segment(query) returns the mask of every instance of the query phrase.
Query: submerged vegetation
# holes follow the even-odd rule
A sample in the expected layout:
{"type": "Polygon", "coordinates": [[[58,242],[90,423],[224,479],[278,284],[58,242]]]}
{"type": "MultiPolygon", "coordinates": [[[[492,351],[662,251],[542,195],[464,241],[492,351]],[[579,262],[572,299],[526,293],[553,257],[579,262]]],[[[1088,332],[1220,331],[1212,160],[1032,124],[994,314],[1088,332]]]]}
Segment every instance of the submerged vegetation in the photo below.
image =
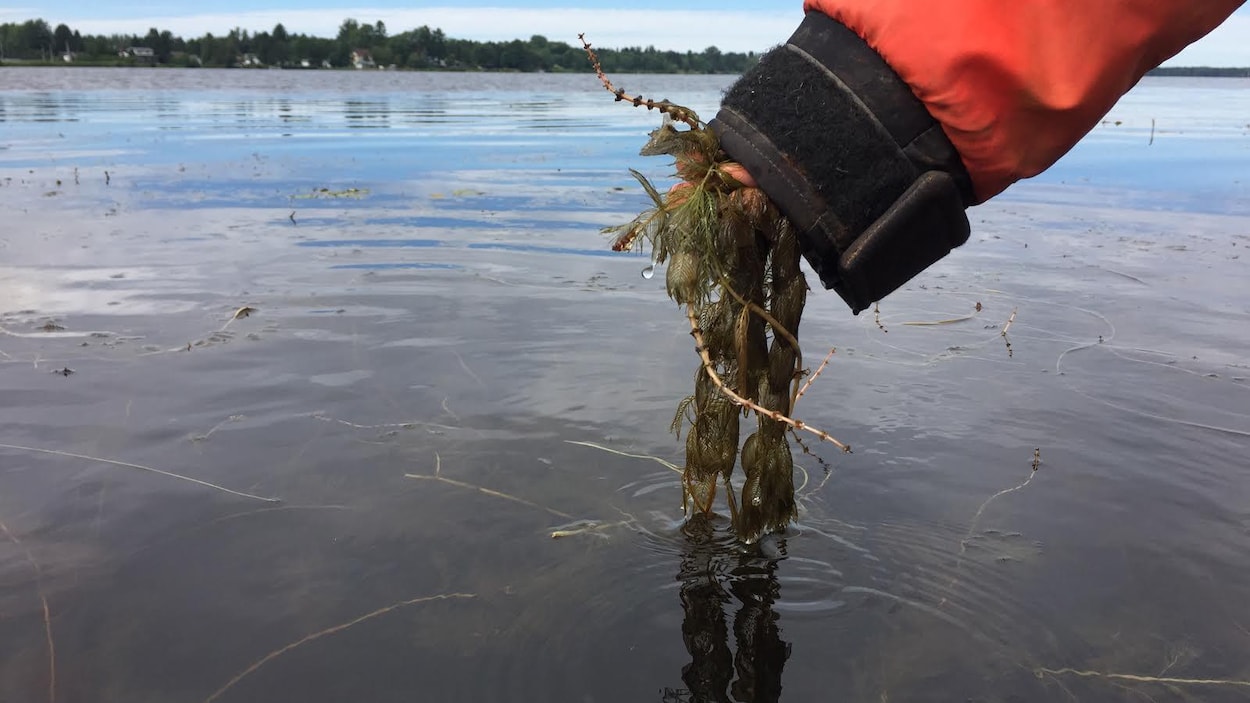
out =
{"type": "Polygon", "coordinates": [[[800,248],[794,228],[762,191],[743,182],[744,174],[720,148],[716,135],[692,110],[672,103],[631,96],[611,84],[590,44],[583,44],[602,82],[618,100],[661,112],[664,120],[640,153],[673,156],[681,183],[663,195],[637,171],[633,172],[653,204],[630,223],[606,230],[615,235],[614,251],[651,247],[653,264],[643,274],[650,279],[657,264],[667,264],[666,287],[669,297],[684,308],[699,359],[693,393],[680,402],[671,428],[679,435],[686,425],[686,461],[683,470],[683,506],[703,515],[713,510],[718,484],[724,482],[731,519],[739,537],[750,542],[796,518],[794,467],[788,433],[806,430],[849,451],[846,445],[792,417],[794,406],[805,389],[801,384],[805,371],[797,335],[808,289],[800,264],[800,248]],[[755,417],[756,429],[739,443],[742,414],[755,417]],[[740,460],[743,474],[740,503],[735,495],[732,472],[740,460]]]}
{"type": "MultiPolygon", "coordinates": [[[[392,34],[383,22],[368,23],[348,18],[341,23],[336,37],[330,38],[291,33],[280,22],[270,31],[250,33],[240,27],[220,36],[209,33],[197,38],[183,38],[153,27],[144,35],[85,35],[63,23],[53,27],[43,19],[0,24],[0,63],[20,63],[123,65],[162,65],[191,67],[394,68],[427,70],[588,71],[581,48],[539,35],[502,42],[459,39],[446,36],[441,29],[424,26],[392,34]]],[[[601,60],[607,70],[621,72],[679,73],[742,73],[757,60],[755,53],[723,52],[712,45],[700,52],[664,51],[651,46],[601,50],[601,60]]]]}

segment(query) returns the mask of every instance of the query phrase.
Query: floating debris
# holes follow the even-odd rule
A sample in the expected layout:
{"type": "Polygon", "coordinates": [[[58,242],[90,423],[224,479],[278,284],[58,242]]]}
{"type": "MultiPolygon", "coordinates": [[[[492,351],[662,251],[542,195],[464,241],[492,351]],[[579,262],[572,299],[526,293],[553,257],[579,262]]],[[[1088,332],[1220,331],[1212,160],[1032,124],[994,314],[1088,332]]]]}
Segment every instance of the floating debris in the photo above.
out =
{"type": "Polygon", "coordinates": [[[345,198],[360,199],[369,194],[369,189],[349,188],[338,190],[330,190],[329,188],[321,187],[313,190],[309,193],[292,195],[292,199],[322,199],[345,198]]]}

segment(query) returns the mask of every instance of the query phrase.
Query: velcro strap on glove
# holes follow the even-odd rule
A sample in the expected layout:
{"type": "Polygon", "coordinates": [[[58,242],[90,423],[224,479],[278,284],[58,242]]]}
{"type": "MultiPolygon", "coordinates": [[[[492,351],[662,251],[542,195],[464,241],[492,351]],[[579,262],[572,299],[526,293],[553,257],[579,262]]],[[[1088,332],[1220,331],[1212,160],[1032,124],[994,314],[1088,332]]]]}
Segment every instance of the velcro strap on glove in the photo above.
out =
{"type": "Polygon", "coordinates": [[[826,287],[836,290],[856,314],[864,310],[966,241],[970,230],[963,208],[973,202],[971,183],[954,147],[912,91],[858,35],[823,14],[812,12],[786,44],[771,51],[729,89],[713,124],[725,153],[742,164],[798,230],[806,257],[826,287]]]}

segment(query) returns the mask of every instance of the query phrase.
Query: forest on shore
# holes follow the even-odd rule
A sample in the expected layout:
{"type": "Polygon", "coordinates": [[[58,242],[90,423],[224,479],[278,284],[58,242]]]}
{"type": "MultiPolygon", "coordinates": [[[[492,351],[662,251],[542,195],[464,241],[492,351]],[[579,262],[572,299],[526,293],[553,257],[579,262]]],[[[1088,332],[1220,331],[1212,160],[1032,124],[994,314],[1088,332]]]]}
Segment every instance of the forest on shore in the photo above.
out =
{"type": "MultiPolygon", "coordinates": [[[[253,33],[237,28],[219,37],[211,33],[195,38],[184,38],[153,27],[144,35],[85,35],[63,23],[54,27],[42,19],[0,24],[0,64],[221,67],[342,68],[385,68],[427,70],[483,70],[568,72],[592,70],[582,47],[536,35],[527,40],[477,41],[447,37],[441,29],[424,26],[392,34],[381,20],[372,24],[346,18],[333,39],[288,32],[280,22],[272,30],[253,33]]],[[[700,52],[665,51],[654,47],[596,48],[605,71],[659,73],[742,73],[757,61],[756,53],[723,52],[712,45],[700,52]]]]}
{"type": "Polygon", "coordinates": [[[1229,77],[1250,78],[1250,67],[1161,67],[1152,70],[1146,75],[1157,76],[1182,77],[1229,77]]]}
{"type": "MultiPolygon", "coordinates": [[[[176,36],[169,31],[152,28],[144,35],[85,35],[63,23],[54,27],[41,18],[0,24],[0,65],[66,65],[292,68],[387,68],[417,70],[468,70],[578,72],[591,70],[582,47],[535,34],[527,40],[479,41],[447,37],[441,29],[424,26],[392,34],[381,20],[371,24],[348,18],[341,23],[336,37],[328,38],[288,32],[280,22],[272,30],[253,33],[238,27],[219,37],[209,32],[193,39],[176,36]]],[[[652,47],[595,48],[605,71],[612,73],[692,73],[741,74],[759,59],[755,52],[723,52],[713,45],[699,52],[663,50],[652,47]]],[[[1153,69],[1146,75],[1188,77],[1250,77],[1250,67],[1166,67],[1153,69]]]]}

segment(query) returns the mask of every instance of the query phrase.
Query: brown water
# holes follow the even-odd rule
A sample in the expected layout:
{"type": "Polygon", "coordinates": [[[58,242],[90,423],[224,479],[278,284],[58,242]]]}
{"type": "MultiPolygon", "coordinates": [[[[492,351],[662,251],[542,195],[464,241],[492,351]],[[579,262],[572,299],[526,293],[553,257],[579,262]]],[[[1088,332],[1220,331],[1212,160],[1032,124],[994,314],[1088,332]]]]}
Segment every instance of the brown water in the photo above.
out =
{"type": "MultiPolygon", "coordinates": [[[[683,524],[677,475],[652,457],[680,464],[682,446],[666,430],[698,364],[681,315],[637,256],[610,255],[598,228],[627,220],[645,204],[627,168],[663,178],[665,163],[634,156],[655,116],[613,104],[589,76],[436,75],[332,72],[3,69],[0,85],[0,701],[655,701],[1244,700],[1250,692],[1250,461],[1250,257],[1248,84],[1243,81],[1147,81],[1050,174],[972,212],[973,241],[881,304],[881,314],[852,317],[832,294],[810,297],[802,334],[811,366],[833,345],[839,352],[799,406],[799,415],[855,446],[852,456],[818,443],[801,459],[803,517],[791,532],[749,548],[732,543],[724,519],[683,524]]],[[[711,112],[728,77],[627,77],[623,85],[711,112]]]]}

